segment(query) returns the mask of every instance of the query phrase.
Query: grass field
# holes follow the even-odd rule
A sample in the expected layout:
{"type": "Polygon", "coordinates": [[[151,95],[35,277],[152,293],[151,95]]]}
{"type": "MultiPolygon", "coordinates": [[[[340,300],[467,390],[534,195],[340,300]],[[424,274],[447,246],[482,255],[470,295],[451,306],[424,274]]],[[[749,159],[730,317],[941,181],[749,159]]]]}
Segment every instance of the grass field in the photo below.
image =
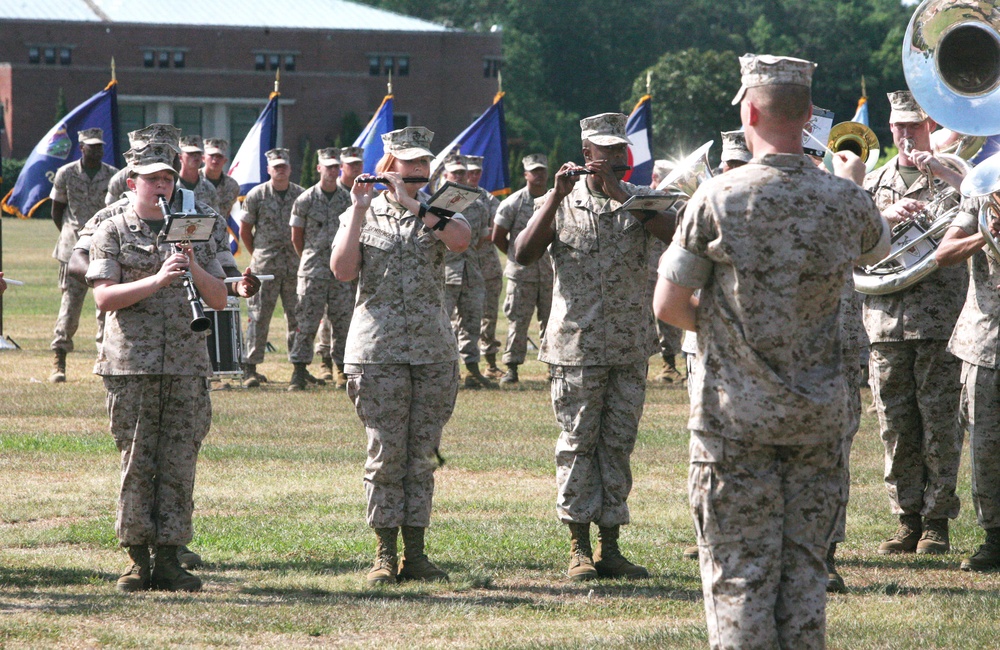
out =
{"type": "MultiPolygon", "coordinates": [[[[541,363],[525,364],[517,390],[460,392],[455,416],[446,428],[428,551],[452,577],[451,583],[370,589],[363,578],[373,556],[374,536],[366,526],[362,470],[365,454],[364,432],[345,393],[326,388],[285,393],[292,366],[285,359],[283,321],[277,320],[270,339],[278,349],[260,368],[273,382],[262,389],[213,392],[214,420],[199,461],[193,547],[205,557],[204,592],[192,596],[151,592],[128,596],[115,593],[114,582],[127,561],[113,533],[119,462],[108,428],[102,382],[91,373],[94,357],[92,299],[88,302],[65,385],[49,384],[51,331],[58,308],[57,263],[49,256],[57,234],[51,222],[3,220],[3,265],[8,276],[29,283],[5,294],[3,328],[23,349],[0,352],[0,647],[133,647],[212,646],[407,648],[444,647],[521,648],[707,648],[698,566],[681,553],[694,540],[686,496],[687,396],[683,389],[651,383],[633,462],[632,524],[622,532],[625,553],[650,569],[653,579],[636,583],[605,581],[580,585],[567,582],[568,533],[554,518],[554,445],[557,433],[541,363]]],[[[874,551],[894,526],[881,480],[882,448],[874,418],[866,414],[854,446],[848,536],[838,555],[851,593],[830,597],[827,641],[833,648],[997,648],[1000,576],[960,573],[958,564],[982,539],[971,508],[967,455],[960,476],[961,515],[952,528],[953,553],[937,557],[884,557],[874,551]]]]}

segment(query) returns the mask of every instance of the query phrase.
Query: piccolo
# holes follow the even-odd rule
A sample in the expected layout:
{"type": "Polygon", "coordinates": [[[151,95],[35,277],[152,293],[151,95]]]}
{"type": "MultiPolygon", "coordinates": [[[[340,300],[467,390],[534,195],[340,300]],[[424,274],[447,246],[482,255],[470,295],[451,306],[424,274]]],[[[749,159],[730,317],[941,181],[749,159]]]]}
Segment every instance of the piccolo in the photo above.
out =
{"type": "MultiPolygon", "coordinates": [[[[355,182],[364,184],[377,183],[389,184],[393,181],[385,177],[377,176],[370,176],[368,177],[358,177],[355,182]]],[[[429,178],[425,177],[402,177],[402,182],[407,183],[421,183],[425,184],[429,182],[429,178]]]]}
{"type": "MultiPolygon", "coordinates": [[[[588,175],[596,173],[596,172],[583,168],[570,169],[564,174],[567,176],[573,176],[588,175]]],[[[633,168],[628,165],[616,165],[611,167],[613,172],[623,172],[631,170],[633,168]]]]}
{"type": "MultiPolygon", "coordinates": [[[[224,278],[223,282],[227,284],[241,281],[249,276],[239,275],[241,276],[233,276],[224,278]]],[[[262,282],[265,281],[270,281],[274,280],[275,275],[252,275],[251,277],[255,277],[262,282]]]]}

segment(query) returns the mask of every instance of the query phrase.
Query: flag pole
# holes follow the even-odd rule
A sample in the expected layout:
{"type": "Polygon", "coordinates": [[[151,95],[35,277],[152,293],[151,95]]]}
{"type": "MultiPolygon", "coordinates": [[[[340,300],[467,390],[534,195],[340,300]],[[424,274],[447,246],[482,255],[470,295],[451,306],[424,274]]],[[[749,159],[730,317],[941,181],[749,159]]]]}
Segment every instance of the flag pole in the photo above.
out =
{"type": "Polygon", "coordinates": [[[116,82],[117,81],[116,76],[116,68],[115,59],[113,55],[111,58],[111,76],[112,82],[116,82]]]}
{"type": "Polygon", "coordinates": [[[646,95],[651,95],[651,86],[652,70],[648,70],[646,77],[646,95]]]}
{"type": "Polygon", "coordinates": [[[392,84],[392,70],[390,69],[388,74],[387,89],[387,95],[393,95],[392,84]]]}
{"type": "Polygon", "coordinates": [[[502,75],[502,70],[498,70],[497,75],[498,85],[498,89],[497,94],[502,96],[503,92],[502,75]]]}

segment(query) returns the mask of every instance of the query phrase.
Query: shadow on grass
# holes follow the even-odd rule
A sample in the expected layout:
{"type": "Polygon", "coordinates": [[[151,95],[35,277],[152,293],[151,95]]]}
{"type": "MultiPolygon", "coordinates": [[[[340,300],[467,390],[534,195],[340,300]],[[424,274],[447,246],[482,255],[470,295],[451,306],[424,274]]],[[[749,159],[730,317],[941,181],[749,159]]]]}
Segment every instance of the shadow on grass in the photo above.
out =
{"type": "Polygon", "coordinates": [[[203,570],[221,572],[232,570],[237,571],[247,571],[306,572],[321,575],[335,575],[357,573],[362,570],[362,565],[354,561],[322,561],[310,559],[293,560],[232,561],[205,562],[203,570]]]}
{"type": "Polygon", "coordinates": [[[917,587],[906,585],[901,585],[895,581],[873,583],[862,587],[849,587],[849,594],[857,596],[867,595],[882,596],[922,596],[926,595],[945,596],[967,596],[974,593],[983,595],[988,594],[996,595],[1000,593],[1000,589],[995,588],[989,589],[979,589],[967,587],[917,587]]]}
{"type": "Polygon", "coordinates": [[[73,585],[84,585],[117,580],[119,576],[109,573],[77,568],[34,567],[28,568],[21,567],[15,568],[0,566],[0,585],[6,593],[12,590],[31,590],[50,587],[73,585]]]}

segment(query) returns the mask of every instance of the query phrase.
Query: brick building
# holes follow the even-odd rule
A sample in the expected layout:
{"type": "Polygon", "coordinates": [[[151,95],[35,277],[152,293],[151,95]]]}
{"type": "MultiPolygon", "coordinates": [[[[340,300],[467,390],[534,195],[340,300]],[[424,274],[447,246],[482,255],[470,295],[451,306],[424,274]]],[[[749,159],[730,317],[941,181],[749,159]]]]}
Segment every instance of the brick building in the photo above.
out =
{"type": "Polygon", "coordinates": [[[70,109],[104,87],[109,82],[111,58],[115,59],[122,135],[151,122],[170,122],[180,127],[183,133],[226,138],[238,146],[263,107],[280,70],[279,146],[291,148],[296,175],[307,140],[314,149],[332,145],[351,114],[364,124],[383,99],[391,71],[397,127],[418,123],[435,131],[437,144],[446,144],[490,104],[496,91],[501,52],[500,34],[466,32],[344,0],[296,0],[284,3],[260,0],[174,0],[168,4],[98,0],[46,0],[42,2],[0,2],[0,101],[4,109],[3,155],[24,159],[53,124],[60,88],[70,109]]]}

